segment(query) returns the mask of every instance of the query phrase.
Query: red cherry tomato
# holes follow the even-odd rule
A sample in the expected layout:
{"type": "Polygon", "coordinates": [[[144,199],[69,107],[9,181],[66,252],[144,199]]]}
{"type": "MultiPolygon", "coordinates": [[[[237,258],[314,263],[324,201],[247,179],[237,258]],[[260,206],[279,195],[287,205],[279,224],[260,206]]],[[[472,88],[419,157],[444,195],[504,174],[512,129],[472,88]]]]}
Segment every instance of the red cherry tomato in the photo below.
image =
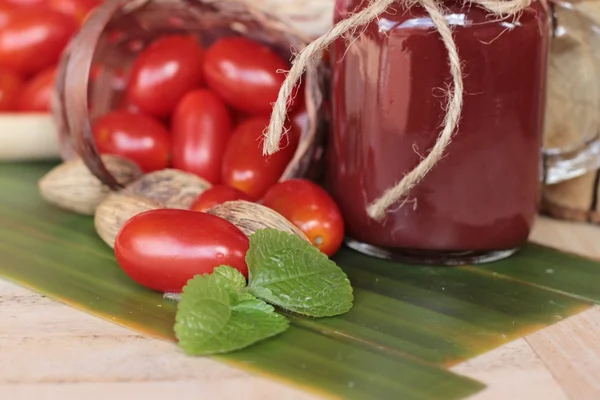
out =
{"type": "Polygon", "coordinates": [[[209,214],[185,210],[163,209],[146,212],[133,217],[125,224],[116,238],[115,253],[119,265],[133,280],[146,287],[163,292],[180,292],[187,282],[196,275],[212,273],[215,267],[229,265],[239,270],[244,276],[248,275],[245,256],[249,246],[249,240],[236,226],[221,218],[209,214]]]}
{"type": "Polygon", "coordinates": [[[15,12],[8,22],[0,32],[0,66],[25,75],[34,74],[57,63],[63,50],[78,28],[77,24],[69,17],[56,11],[44,8],[26,7],[15,12]]]}
{"type": "Polygon", "coordinates": [[[252,200],[246,194],[234,188],[222,185],[216,185],[207,190],[200,195],[191,206],[190,210],[205,212],[214,207],[229,201],[243,200],[248,201],[252,200]]]}
{"type": "MultiPolygon", "coordinates": [[[[282,149],[273,155],[265,157],[262,153],[262,140],[263,132],[269,123],[269,119],[265,117],[254,117],[243,122],[236,129],[227,146],[223,162],[222,177],[222,183],[228,186],[236,188],[247,194],[253,200],[259,200],[269,188],[278,181],[294,154],[297,144],[291,142],[282,144],[282,149]]],[[[296,135],[288,135],[290,139],[296,135]]]]}
{"type": "Polygon", "coordinates": [[[15,9],[18,7],[10,3],[4,2],[0,2],[0,29],[2,29],[9,21],[11,19],[15,9]]]}
{"type": "Polygon", "coordinates": [[[224,152],[232,132],[232,121],[228,109],[221,99],[211,92],[204,89],[199,89],[190,92],[184,96],[174,111],[172,118],[173,152],[173,168],[193,173],[216,185],[221,179],[221,168],[224,152]]]}
{"type": "Polygon", "coordinates": [[[295,179],[276,184],[267,192],[262,201],[263,205],[277,211],[304,232],[312,243],[324,253],[330,256],[334,255],[342,245],[344,234],[344,222],[340,211],[337,205],[327,192],[319,186],[309,181],[301,179],[295,179]]]}
{"type": "Polygon", "coordinates": [[[30,112],[50,112],[50,104],[54,89],[54,84],[57,72],[55,67],[52,67],[41,72],[32,78],[30,81],[26,83],[21,92],[19,97],[18,108],[19,111],[30,112]]]}
{"type": "Polygon", "coordinates": [[[169,115],[183,96],[190,90],[201,86],[204,81],[203,71],[204,51],[194,38],[187,36],[177,36],[173,35],[160,38],[142,51],[134,63],[127,89],[127,94],[132,103],[138,106],[142,111],[158,117],[163,117],[169,115]]]}
{"type": "Polygon", "coordinates": [[[19,96],[23,83],[19,76],[9,71],[4,70],[0,70],[0,111],[4,112],[7,111],[12,111],[16,110],[19,96]]]}
{"type": "Polygon", "coordinates": [[[170,140],[168,132],[162,124],[153,118],[124,111],[113,111],[98,119],[93,126],[94,136],[98,150],[102,153],[119,155],[132,160],[138,164],[143,171],[150,172],[163,169],[168,166],[170,153],[170,140]]]}
{"type": "Polygon", "coordinates": [[[72,17],[77,23],[82,24],[85,19],[90,12],[95,8],[101,4],[101,0],[47,0],[49,7],[64,14],[72,17]]]}
{"type": "Polygon", "coordinates": [[[259,115],[270,115],[272,104],[277,98],[280,87],[285,79],[285,75],[276,71],[281,70],[289,70],[290,66],[287,62],[267,46],[243,37],[230,37],[219,40],[209,48],[206,54],[205,72],[208,85],[216,92],[230,105],[240,110],[259,115]]]}

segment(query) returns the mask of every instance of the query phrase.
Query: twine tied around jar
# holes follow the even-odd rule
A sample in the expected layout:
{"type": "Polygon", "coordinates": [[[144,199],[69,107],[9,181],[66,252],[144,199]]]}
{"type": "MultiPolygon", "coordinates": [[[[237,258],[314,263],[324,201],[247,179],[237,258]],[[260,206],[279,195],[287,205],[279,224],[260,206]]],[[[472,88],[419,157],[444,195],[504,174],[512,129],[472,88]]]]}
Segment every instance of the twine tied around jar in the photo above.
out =
{"type": "MultiPolygon", "coordinates": [[[[368,206],[367,213],[374,220],[381,221],[385,217],[387,209],[408,194],[442,158],[457,128],[462,113],[464,89],[461,62],[451,29],[444,16],[441,0],[404,0],[409,7],[418,4],[424,8],[430,16],[447,50],[452,81],[452,85],[448,90],[448,101],[442,129],[433,147],[428,154],[413,170],[408,173],[394,186],[386,190],[383,195],[368,206]]],[[[307,66],[315,59],[332,43],[349,32],[353,32],[358,28],[371,22],[385,13],[392,4],[403,0],[369,0],[369,5],[361,11],[353,14],[336,24],[326,33],[311,43],[296,55],[275,103],[263,147],[263,155],[271,155],[278,151],[281,138],[284,133],[284,126],[289,106],[288,102],[292,97],[295,86],[302,76],[307,66]]],[[[502,17],[517,15],[531,4],[532,0],[463,0],[467,3],[478,5],[494,15],[502,17]]]]}

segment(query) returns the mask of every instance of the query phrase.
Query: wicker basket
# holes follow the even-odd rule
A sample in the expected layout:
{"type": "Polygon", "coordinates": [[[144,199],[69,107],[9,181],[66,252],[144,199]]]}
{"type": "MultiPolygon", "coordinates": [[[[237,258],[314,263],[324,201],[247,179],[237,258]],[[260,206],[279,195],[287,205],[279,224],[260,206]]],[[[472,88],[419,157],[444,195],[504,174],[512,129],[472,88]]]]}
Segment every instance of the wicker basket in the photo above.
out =
{"type": "MultiPolygon", "coordinates": [[[[131,65],[137,54],[157,37],[166,34],[183,33],[196,35],[204,45],[208,45],[221,36],[244,35],[268,45],[286,59],[291,59],[293,50],[301,49],[309,42],[308,38],[291,27],[289,22],[266,12],[250,3],[258,3],[263,9],[272,8],[288,17],[298,25],[311,26],[313,33],[323,28],[322,23],[301,17],[299,2],[288,1],[297,7],[285,7],[286,0],[108,0],[93,13],[78,35],[63,54],[57,79],[53,110],[60,136],[62,158],[67,159],[77,156],[82,157],[89,169],[103,182],[115,190],[121,187],[103,164],[95,145],[91,129],[91,120],[117,107],[123,99],[123,88],[114,86],[115,77],[123,74],[127,76],[131,65]],[[91,82],[90,72],[95,64],[102,64],[101,73],[91,82]]],[[[322,144],[326,122],[322,96],[327,74],[323,65],[314,65],[308,69],[304,80],[306,89],[305,95],[309,121],[304,128],[296,154],[281,178],[286,179],[310,174],[312,166],[319,165],[323,153],[322,144]]],[[[322,4],[318,1],[309,1],[315,4],[322,4]]],[[[324,18],[322,13],[318,13],[319,18],[324,18]]]]}

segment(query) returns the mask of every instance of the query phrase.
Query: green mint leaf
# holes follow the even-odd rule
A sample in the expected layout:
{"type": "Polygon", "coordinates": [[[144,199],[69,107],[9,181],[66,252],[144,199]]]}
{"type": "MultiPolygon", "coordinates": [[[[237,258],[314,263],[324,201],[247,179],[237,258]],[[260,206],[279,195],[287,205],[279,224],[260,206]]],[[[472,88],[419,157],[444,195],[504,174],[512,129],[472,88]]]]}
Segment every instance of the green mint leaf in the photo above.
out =
{"type": "Polygon", "coordinates": [[[233,287],[238,290],[243,290],[246,286],[246,279],[239,270],[227,265],[221,265],[223,266],[216,267],[213,271],[214,274],[222,277],[228,280],[233,287]]]}
{"type": "Polygon", "coordinates": [[[178,307],[174,329],[181,348],[190,355],[206,355],[230,352],[247,347],[257,342],[279,334],[288,328],[290,322],[283,316],[276,313],[273,307],[247,293],[244,288],[240,288],[240,278],[232,271],[236,269],[229,267],[219,267],[218,271],[210,275],[197,276],[184,287],[178,307]]]}
{"type": "Polygon", "coordinates": [[[213,273],[221,276],[229,280],[232,285],[237,289],[241,290],[246,287],[246,279],[239,270],[227,265],[222,265],[214,269],[213,273]]]}
{"type": "Polygon", "coordinates": [[[213,273],[221,276],[229,280],[232,285],[236,290],[235,296],[232,300],[233,304],[239,302],[246,300],[253,300],[257,298],[247,291],[246,284],[246,279],[240,271],[230,266],[223,265],[215,268],[213,273]]]}
{"type": "Polygon", "coordinates": [[[254,296],[290,311],[314,317],[327,317],[345,313],[352,308],[353,294],[352,288],[346,274],[330,259],[309,243],[295,235],[272,229],[256,231],[250,238],[250,246],[246,258],[250,274],[249,290],[254,296]]]}

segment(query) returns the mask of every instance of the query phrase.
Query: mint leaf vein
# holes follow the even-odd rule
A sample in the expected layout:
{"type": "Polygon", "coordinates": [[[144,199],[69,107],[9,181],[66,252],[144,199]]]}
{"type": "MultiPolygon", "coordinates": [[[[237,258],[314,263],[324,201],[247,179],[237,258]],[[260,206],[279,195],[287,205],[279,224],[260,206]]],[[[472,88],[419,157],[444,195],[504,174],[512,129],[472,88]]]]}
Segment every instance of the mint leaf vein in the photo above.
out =
{"type": "Polygon", "coordinates": [[[351,309],[353,300],[353,291],[347,276],[334,262],[312,245],[294,235],[272,229],[266,229],[257,232],[251,236],[249,249],[246,258],[250,274],[249,290],[254,296],[287,310],[313,317],[325,317],[343,314],[351,309]]]}

